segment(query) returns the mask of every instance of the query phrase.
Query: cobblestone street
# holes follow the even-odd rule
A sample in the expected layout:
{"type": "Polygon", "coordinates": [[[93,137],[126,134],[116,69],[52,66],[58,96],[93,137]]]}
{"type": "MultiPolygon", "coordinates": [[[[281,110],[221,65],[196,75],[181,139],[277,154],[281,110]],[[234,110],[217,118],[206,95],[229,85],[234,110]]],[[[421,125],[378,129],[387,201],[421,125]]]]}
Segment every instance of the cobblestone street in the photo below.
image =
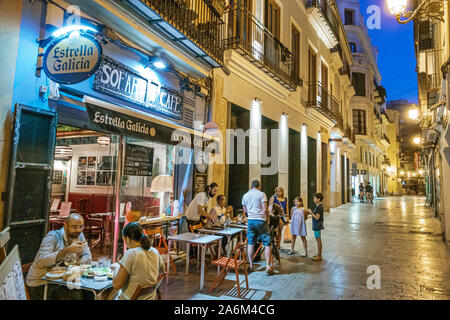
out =
{"type": "MultiPolygon", "coordinates": [[[[282,253],[281,266],[275,268],[276,274],[268,277],[264,271],[264,261],[258,270],[249,275],[250,292],[246,294],[245,299],[431,299],[450,299],[450,251],[442,240],[440,225],[432,210],[424,208],[425,197],[391,197],[376,199],[374,205],[355,203],[346,204],[325,214],[325,229],[322,234],[324,253],[322,262],[314,262],[309,258],[300,257],[303,250],[301,242],[298,238],[295,250],[299,253],[291,256],[282,253]],[[381,289],[368,290],[366,283],[368,277],[367,268],[372,265],[379,266],[381,271],[381,289]]],[[[222,285],[210,295],[206,294],[217,273],[215,268],[210,266],[205,278],[205,292],[198,293],[199,271],[192,265],[190,275],[184,275],[184,258],[177,261],[178,276],[171,276],[169,286],[162,285],[162,292],[164,299],[233,299],[238,296],[232,292],[235,276],[232,272],[222,285]]],[[[311,220],[307,220],[309,257],[316,254],[316,245],[311,228],[311,220]]],[[[283,244],[283,248],[288,248],[290,244],[283,244]]]]}

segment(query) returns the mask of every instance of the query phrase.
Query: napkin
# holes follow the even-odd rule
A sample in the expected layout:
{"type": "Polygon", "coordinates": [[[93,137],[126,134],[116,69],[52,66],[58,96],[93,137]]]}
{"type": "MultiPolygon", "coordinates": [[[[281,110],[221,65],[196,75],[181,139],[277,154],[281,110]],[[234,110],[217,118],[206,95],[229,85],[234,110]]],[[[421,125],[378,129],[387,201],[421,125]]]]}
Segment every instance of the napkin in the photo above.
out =
{"type": "Polygon", "coordinates": [[[108,279],[108,277],[106,276],[95,276],[94,279],[94,281],[107,281],[108,279]]]}

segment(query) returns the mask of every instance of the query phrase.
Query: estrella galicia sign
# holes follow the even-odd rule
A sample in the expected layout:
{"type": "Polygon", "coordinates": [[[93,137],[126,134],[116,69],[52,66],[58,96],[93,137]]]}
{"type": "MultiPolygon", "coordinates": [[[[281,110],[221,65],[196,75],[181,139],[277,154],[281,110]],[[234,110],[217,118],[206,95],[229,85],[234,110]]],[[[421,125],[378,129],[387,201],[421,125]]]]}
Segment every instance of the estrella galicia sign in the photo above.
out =
{"type": "Polygon", "coordinates": [[[89,78],[96,71],[100,64],[102,55],[102,47],[98,40],[93,36],[89,34],[77,31],[73,31],[64,37],[55,39],[48,47],[44,55],[43,67],[45,72],[50,79],[61,84],[76,84],[89,78]]]}

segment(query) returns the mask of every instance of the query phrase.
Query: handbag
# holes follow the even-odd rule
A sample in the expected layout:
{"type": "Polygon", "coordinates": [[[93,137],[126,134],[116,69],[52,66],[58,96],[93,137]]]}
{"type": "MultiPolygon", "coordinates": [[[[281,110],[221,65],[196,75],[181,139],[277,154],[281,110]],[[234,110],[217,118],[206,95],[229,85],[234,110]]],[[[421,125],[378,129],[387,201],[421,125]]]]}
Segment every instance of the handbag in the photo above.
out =
{"type": "Polygon", "coordinates": [[[292,236],[290,228],[290,223],[286,224],[286,225],[284,229],[284,235],[283,242],[286,243],[291,243],[292,239],[292,236]]]}

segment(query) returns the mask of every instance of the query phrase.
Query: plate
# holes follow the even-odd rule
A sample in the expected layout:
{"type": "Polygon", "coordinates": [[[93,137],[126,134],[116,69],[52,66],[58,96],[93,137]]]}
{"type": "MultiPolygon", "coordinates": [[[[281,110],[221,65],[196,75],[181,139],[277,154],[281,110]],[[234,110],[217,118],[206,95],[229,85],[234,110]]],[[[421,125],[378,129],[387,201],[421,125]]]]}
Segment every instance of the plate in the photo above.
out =
{"type": "Polygon", "coordinates": [[[45,277],[49,279],[57,279],[62,278],[65,274],[65,272],[50,272],[46,273],[45,277]]]}

